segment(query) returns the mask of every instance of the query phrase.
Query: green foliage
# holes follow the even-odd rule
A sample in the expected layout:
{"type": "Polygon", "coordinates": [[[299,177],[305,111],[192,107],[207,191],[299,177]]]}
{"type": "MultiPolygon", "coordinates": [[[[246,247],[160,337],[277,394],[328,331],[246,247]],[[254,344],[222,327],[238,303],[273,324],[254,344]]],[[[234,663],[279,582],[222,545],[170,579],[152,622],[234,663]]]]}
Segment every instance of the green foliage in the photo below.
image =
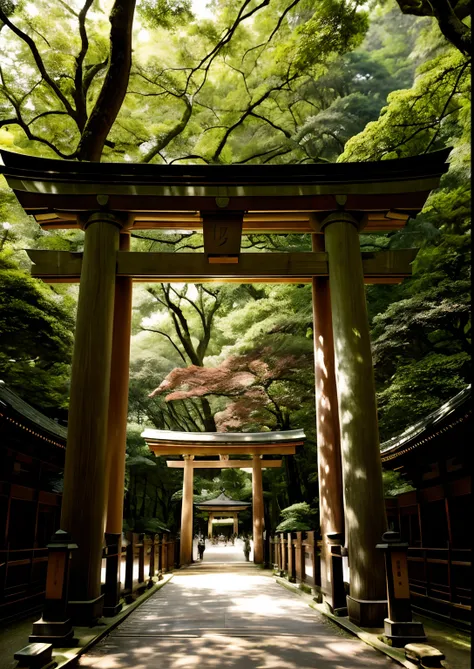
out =
{"type": "Polygon", "coordinates": [[[49,287],[25,274],[14,261],[11,251],[4,250],[0,255],[0,378],[16,392],[30,403],[46,413],[56,415],[55,410],[67,408],[69,367],[72,349],[73,319],[71,315],[71,305],[67,298],[57,294],[49,287]]]}
{"type": "Polygon", "coordinates": [[[315,523],[316,523],[317,511],[310,507],[309,503],[304,502],[298,503],[281,510],[280,514],[283,520],[276,528],[276,532],[308,531],[314,529],[315,523]]]}
{"type": "Polygon", "coordinates": [[[141,436],[142,429],[140,425],[130,424],[127,433],[126,484],[126,492],[124,508],[124,523],[127,529],[137,532],[145,532],[154,533],[166,530],[176,531],[179,526],[176,506],[173,502],[173,493],[182,486],[182,477],[178,470],[167,468],[165,458],[155,457],[149,450],[141,436]]]}
{"type": "Polygon", "coordinates": [[[410,482],[406,481],[400,473],[396,471],[386,470],[388,471],[383,471],[383,475],[384,497],[394,497],[403,493],[411,491],[415,489],[410,482]]]}
{"type": "Polygon", "coordinates": [[[139,4],[139,11],[146,24],[153,28],[164,28],[169,31],[174,32],[178,27],[187,23],[194,19],[192,12],[192,3],[188,0],[145,0],[139,4]]]}

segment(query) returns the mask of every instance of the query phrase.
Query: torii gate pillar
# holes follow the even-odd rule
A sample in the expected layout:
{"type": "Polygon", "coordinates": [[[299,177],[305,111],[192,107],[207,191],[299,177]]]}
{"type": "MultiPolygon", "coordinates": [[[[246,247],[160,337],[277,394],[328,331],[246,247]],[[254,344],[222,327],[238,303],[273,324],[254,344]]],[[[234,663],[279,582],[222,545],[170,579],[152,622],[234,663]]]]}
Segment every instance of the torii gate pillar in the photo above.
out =
{"type": "MultiPolygon", "coordinates": [[[[324,601],[328,604],[332,611],[346,607],[346,598],[343,581],[342,562],[340,557],[334,558],[331,552],[331,546],[344,544],[344,517],[340,441],[339,423],[334,358],[334,347],[329,286],[329,279],[325,277],[314,277],[312,281],[313,327],[315,372],[316,417],[317,429],[318,470],[320,525],[322,542],[321,551],[321,588],[324,601]]],[[[313,252],[325,251],[323,234],[312,234],[313,252]]]]}
{"type": "Polygon", "coordinates": [[[101,567],[107,495],[107,422],[109,399],[116,266],[116,260],[121,224],[118,217],[110,213],[96,212],[89,216],[85,223],[84,250],[72,365],[68,428],[61,520],[61,528],[69,532],[79,547],[72,559],[69,590],[70,610],[75,621],[90,624],[102,615],[103,599],[101,592],[101,567]]]}
{"type": "Polygon", "coordinates": [[[253,455],[252,487],[253,501],[253,524],[254,562],[257,564],[263,563],[263,532],[264,518],[263,497],[262,474],[262,463],[260,455],[253,455]]]}
{"type": "Polygon", "coordinates": [[[379,627],[386,613],[386,588],[383,555],[375,548],[386,529],[386,517],[384,501],[373,369],[361,255],[358,232],[359,226],[355,216],[342,211],[330,214],[322,223],[328,260],[340,431],[344,496],[346,543],[349,555],[350,581],[350,594],[347,598],[349,618],[363,627],[379,627]]]}
{"type": "Polygon", "coordinates": [[[213,528],[212,523],[214,518],[214,514],[211,512],[209,513],[208,522],[208,538],[212,538],[213,534],[213,528]]]}
{"type": "Polygon", "coordinates": [[[186,565],[192,563],[193,531],[193,463],[194,455],[184,455],[184,465],[183,488],[181,524],[180,547],[180,565],[186,565]]]}

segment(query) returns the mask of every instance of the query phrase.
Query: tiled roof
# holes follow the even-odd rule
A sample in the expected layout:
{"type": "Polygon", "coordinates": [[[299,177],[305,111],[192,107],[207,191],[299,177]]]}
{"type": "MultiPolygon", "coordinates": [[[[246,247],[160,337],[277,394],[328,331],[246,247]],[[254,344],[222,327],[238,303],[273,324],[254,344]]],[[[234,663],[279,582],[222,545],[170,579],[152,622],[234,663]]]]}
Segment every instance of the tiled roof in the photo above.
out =
{"type": "Polygon", "coordinates": [[[0,413],[3,406],[8,406],[15,412],[35,426],[41,432],[65,442],[67,437],[67,428],[65,428],[35,409],[13,392],[4,382],[0,380],[0,413]]]}
{"type": "Polygon", "coordinates": [[[470,414],[471,386],[470,383],[466,388],[423,419],[412,425],[400,434],[388,440],[381,444],[381,449],[382,461],[390,459],[400,454],[417,446],[427,439],[429,435],[435,435],[462,421],[466,412],[470,414]]]}

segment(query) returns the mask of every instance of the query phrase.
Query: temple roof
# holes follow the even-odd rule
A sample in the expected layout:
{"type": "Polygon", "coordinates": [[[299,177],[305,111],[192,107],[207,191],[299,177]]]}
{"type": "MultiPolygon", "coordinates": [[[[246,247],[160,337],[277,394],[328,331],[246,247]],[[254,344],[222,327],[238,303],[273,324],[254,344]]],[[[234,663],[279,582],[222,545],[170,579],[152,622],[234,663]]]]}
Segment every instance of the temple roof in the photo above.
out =
{"type": "Polygon", "coordinates": [[[431,190],[439,185],[441,175],[448,170],[447,160],[450,149],[414,157],[371,162],[293,165],[165,165],[130,163],[93,163],[40,158],[0,150],[0,169],[25,211],[35,216],[41,226],[49,229],[79,226],[78,215],[103,208],[127,214],[130,224],[136,229],[202,229],[202,211],[244,211],[243,231],[315,232],[311,213],[335,211],[341,207],[340,196],[347,210],[367,212],[366,231],[397,229],[404,225],[409,215],[416,215],[422,208],[431,190]]]}
{"type": "Polygon", "coordinates": [[[441,432],[450,429],[467,418],[472,413],[471,400],[471,385],[469,384],[465,389],[446,402],[440,407],[416,423],[410,426],[400,434],[388,440],[381,444],[381,450],[382,462],[386,462],[402,455],[428,441],[441,432]]]}
{"type": "Polygon", "coordinates": [[[304,430],[300,429],[281,431],[258,432],[248,433],[183,432],[152,429],[145,429],[141,435],[155,455],[231,455],[235,454],[244,455],[271,455],[294,454],[296,447],[304,444],[305,436],[304,430]]]}
{"type": "Polygon", "coordinates": [[[54,443],[60,441],[60,446],[64,447],[67,436],[67,429],[46,416],[34,408],[22,399],[15,393],[2,381],[0,381],[0,415],[2,412],[2,407],[6,407],[15,414],[22,427],[31,428],[30,431],[36,430],[46,437],[54,437],[54,443]]]}
{"type": "Polygon", "coordinates": [[[206,508],[214,506],[222,507],[228,506],[237,507],[235,506],[248,507],[252,505],[248,502],[233,500],[226,496],[224,492],[214,499],[209,500],[196,504],[196,506],[201,507],[206,507],[206,508]]]}
{"type": "Polygon", "coordinates": [[[185,443],[204,444],[208,445],[213,444],[268,444],[303,440],[305,436],[303,429],[298,429],[282,431],[255,432],[249,433],[221,432],[182,432],[178,431],[151,429],[149,428],[144,430],[141,436],[148,442],[161,443],[185,443]]]}

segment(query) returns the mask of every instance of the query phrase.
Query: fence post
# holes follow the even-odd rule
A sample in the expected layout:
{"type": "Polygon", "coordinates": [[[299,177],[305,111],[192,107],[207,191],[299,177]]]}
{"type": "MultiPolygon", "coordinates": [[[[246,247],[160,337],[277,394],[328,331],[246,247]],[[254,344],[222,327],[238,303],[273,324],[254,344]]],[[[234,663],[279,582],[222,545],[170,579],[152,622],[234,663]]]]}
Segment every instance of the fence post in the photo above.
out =
{"type": "Polygon", "coordinates": [[[126,532],[126,538],[128,542],[126,549],[126,559],[125,582],[125,590],[128,596],[133,592],[133,576],[134,558],[135,548],[134,544],[135,540],[135,536],[133,532],[126,532]]]}
{"type": "Polygon", "coordinates": [[[145,581],[145,543],[144,539],[145,535],[143,533],[138,535],[138,545],[137,543],[138,551],[138,585],[142,585],[145,581]]]}
{"type": "Polygon", "coordinates": [[[175,540],[171,540],[173,541],[168,542],[168,567],[169,571],[173,571],[175,564],[175,540]]]}
{"type": "Polygon", "coordinates": [[[303,583],[305,574],[304,575],[302,556],[302,531],[296,533],[296,539],[294,544],[295,548],[295,557],[294,555],[295,562],[295,566],[296,580],[303,583]]]}
{"type": "Polygon", "coordinates": [[[285,549],[285,540],[284,535],[282,532],[280,535],[280,540],[281,560],[281,572],[285,572],[286,568],[285,549]]]}
{"type": "Polygon", "coordinates": [[[122,534],[105,534],[106,547],[105,551],[106,555],[105,583],[104,590],[104,604],[103,613],[104,617],[112,617],[118,614],[122,608],[120,601],[120,588],[121,542],[122,534]]]}
{"type": "Polygon", "coordinates": [[[148,588],[151,588],[154,584],[154,578],[156,570],[156,563],[155,559],[156,553],[156,535],[154,534],[150,537],[146,538],[147,546],[147,554],[150,549],[149,558],[149,579],[147,585],[148,588]]]}
{"type": "Polygon", "coordinates": [[[163,563],[162,554],[162,534],[158,534],[157,537],[157,562],[158,580],[162,579],[163,566],[162,568],[163,563]]]}
{"type": "Polygon", "coordinates": [[[276,543],[275,536],[272,536],[270,540],[271,541],[271,545],[272,565],[273,569],[278,568],[278,554],[276,548],[277,544],[276,543]]]}
{"type": "Polygon", "coordinates": [[[292,542],[292,534],[290,531],[287,535],[288,555],[288,562],[287,577],[290,582],[295,582],[296,578],[295,565],[295,557],[292,542]]]}
{"type": "Polygon", "coordinates": [[[168,552],[167,537],[164,533],[163,535],[162,542],[162,568],[164,572],[168,572],[168,552]]]}
{"type": "MultiPolygon", "coordinates": [[[[176,536],[174,539],[174,563],[173,563],[175,568],[179,568],[180,566],[180,542],[176,536]]],[[[193,555],[193,549],[194,547],[192,542],[191,547],[191,563],[194,562],[193,555]]]]}

